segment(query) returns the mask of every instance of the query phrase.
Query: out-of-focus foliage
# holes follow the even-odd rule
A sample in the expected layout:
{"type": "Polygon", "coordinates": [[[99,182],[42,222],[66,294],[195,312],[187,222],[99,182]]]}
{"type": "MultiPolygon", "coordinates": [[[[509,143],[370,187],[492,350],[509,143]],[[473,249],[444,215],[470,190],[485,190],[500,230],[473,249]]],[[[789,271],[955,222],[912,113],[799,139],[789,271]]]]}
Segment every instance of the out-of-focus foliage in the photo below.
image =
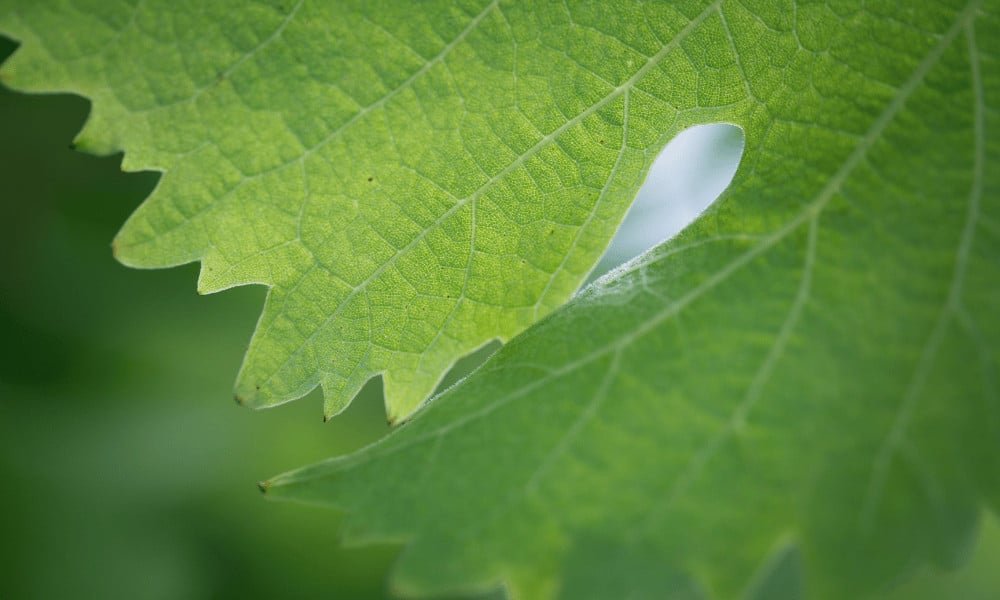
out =
{"type": "MultiPolygon", "coordinates": [[[[191,291],[194,269],[146,273],[122,268],[111,256],[109,243],[121,222],[156,182],[155,174],[123,175],[118,168],[119,157],[96,159],[67,148],[87,113],[87,103],[72,96],[18,96],[0,87],[0,442],[0,597],[9,598],[383,598],[386,571],[396,552],[393,548],[344,549],[339,542],[339,518],[330,511],[265,503],[253,483],[275,470],[360,446],[386,430],[377,386],[371,386],[344,419],[324,425],[314,409],[297,404],[264,413],[246,411],[230,401],[231,371],[237,366],[263,295],[255,288],[203,299],[191,291]]],[[[0,38],[0,57],[8,55],[14,44],[0,38]]]]}

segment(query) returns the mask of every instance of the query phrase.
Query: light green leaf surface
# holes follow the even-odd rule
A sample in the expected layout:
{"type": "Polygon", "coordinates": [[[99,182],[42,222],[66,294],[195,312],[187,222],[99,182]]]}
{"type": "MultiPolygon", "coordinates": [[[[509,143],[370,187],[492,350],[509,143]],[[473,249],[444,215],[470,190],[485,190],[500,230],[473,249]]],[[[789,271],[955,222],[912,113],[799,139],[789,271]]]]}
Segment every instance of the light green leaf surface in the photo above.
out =
{"type": "MultiPolygon", "coordinates": [[[[714,89],[743,103],[734,120],[746,129],[747,153],[731,188],[709,213],[677,238],[595,283],[563,308],[512,341],[477,372],[430,403],[411,422],[367,450],[278,477],[264,485],[270,496],[335,505],[350,512],[351,539],[403,539],[411,542],[396,571],[401,588],[418,594],[505,582],[514,597],[771,597],[800,561],[804,593],[818,598],[850,598],[884,589],[927,561],[942,568],[960,564],[971,547],[982,507],[1000,508],[1000,404],[997,375],[1000,334],[1000,146],[995,135],[1000,97],[1000,23],[996,2],[795,4],[741,2],[712,3],[668,37],[692,61],[706,59],[720,78],[729,68],[747,76],[745,87],[714,89]]],[[[636,118],[642,83],[628,91],[627,146],[640,139],[647,121],[636,118]]]]}
{"type": "Polygon", "coordinates": [[[370,377],[383,374],[389,420],[405,418],[428,396],[455,360],[495,338],[506,340],[569,298],[605,248],[657,151],[686,124],[746,115],[757,107],[728,48],[715,45],[727,24],[699,2],[572,5],[474,0],[422,3],[418,9],[405,2],[282,0],[274,2],[114,2],[1,0],[0,28],[24,44],[3,69],[4,81],[22,91],[74,91],[93,99],[93,114],[76,144],[97,153],[125,149],[124,168],[164,171],[159,187],[126,224],[114,243],[119,260],[137,267],[163,267],[201,260],[200,291],[207,293],[246,283],[266,284],[271,290],[236,385],[237,400],[257,407],[286,402],[322,385],[327,416],[341,411],[370,377]]]}
{"type": "Polygon", "coordinates": [[[455,358],[494,337],[509,338],[568,298],[601,252],[654,156],[674,134],[693,122],[728,121],[746,131],[746,156],[729,192],[687,232],[599,283],[507,346],[480,371],[437,399],[402,429],[366,451],[277,478],[268,485],[273,496],[333,504],[352,511],[353,537],[409,540],[396,581],[411,592],[429,592],[505,582],[517,596],[703,595],[728,597],[774,589],[768,570],[788,544],[797,545],[807,592],[838,599],[882,587],[920,562],[957,563],[970,543],[980,506],[1000,501],[1000,412],[995,375],[1000,334],[1000,209],[996,138],[1000,18],[995,0],[924,2],[801,1],[478,3],[322,3],[310,0],[280,6],[143,2],[134,10],[103,2],[46,3],[0,0],[1,27],[25,43],[2,76],[20,89],[77,91],[94,99],[94,113],[79,142],[97,152],[126,148],[126,167],[165,170],[156,194],[131,219],[116,242],[119,256],[130,265],[161,266],[201,259],[203,292],[249,282],[273,286],[237,387],[245,401],[259,405],[289,400],[322,383],[329,414],[340,410],[368,377],[384,371],[390,417],[408,416],[455,358]]]}

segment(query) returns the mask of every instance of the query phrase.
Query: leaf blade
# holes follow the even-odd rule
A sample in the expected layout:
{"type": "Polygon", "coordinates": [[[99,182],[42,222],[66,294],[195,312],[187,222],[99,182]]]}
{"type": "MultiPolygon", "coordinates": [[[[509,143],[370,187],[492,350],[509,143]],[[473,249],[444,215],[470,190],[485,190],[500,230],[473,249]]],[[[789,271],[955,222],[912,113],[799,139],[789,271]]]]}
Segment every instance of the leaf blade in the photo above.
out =
{"type": "MultiPolygon", "coordinates": [[[[996,30],[996,18],[972,3],[958,8],[937,36],[835,164],[825,159],[825,178],[780,221],[746,219],[728,231],[712,219],[770,185],[780,187],[780,174],[754,182],[744,163],[731,191],[693,228],[619,272],[606,277],[504,348],[481,370],[437,399],[410,424],[365,451],[277,477],[269,495],[334,504],[351,511],[354,527],[370,536],[412,540],[398,573],[414,592],[436,593],[469,583],[503,580],[527,597],[550,596],[612,562],[616,552],[642,547],[665,564],[694,578],[697,591],[728,598],[741,592],[778,542],[791,538],[803,549],[809,595],[832,598],[879,590],[916,560],[954,566],[970,542],[982,503],[996,510],[998,462],[996,356],[985,313],[967,322],[961,302],[974,302],[982,310],[997,299],[997,242],[979,224],[997,209],[996,198],[981,192],[998,184],[983,168],[997,159],[996,145],[986,136],[991,76],[979,65],[975,29],[996,30]],[[605,549],[577,565],[571,557],[595,537],[605,549]],[[380,502],[387,470],[393,477],[399,504],[380,502]],[[443,573],[427,559],[459,563],[443,573]],[[931,124],[913,118],[934,113],[931,124]]],[[[748,124],[748,157],[767,155],[767,146],[748,124]]],[[[623,581],[640,581],[653,571],[625,567],[623,581]]]]}

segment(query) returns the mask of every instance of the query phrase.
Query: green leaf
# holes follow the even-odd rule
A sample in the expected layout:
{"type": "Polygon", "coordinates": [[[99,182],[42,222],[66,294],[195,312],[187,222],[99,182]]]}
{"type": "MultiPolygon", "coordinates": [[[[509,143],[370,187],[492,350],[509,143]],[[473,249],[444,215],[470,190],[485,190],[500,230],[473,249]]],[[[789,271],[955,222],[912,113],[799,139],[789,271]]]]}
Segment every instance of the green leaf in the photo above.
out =
{"type": "Polygon", "coordinates": [[[257,407],[283,403],[322,385],[327,417],[342,410],[370,377],[383,375],[390,421],[407,417],[427,397],[456,359],[497,338],[505,341],[568,299],[600,257],[659,148],[685,125],[708,120],[734,120],[758,108],[728,47],[714,44],[727,25],[703,2],[564,6],[528,2],[444,1],[421,3],[419,11],[405,3],[279,1],[267,3],[146,0],[133,3],[0,0],[0,28],[24,43],[2,72],[5,82],[25,91],[71,90],[93,99],[93,112],[76,145],[94,152],[125,150],[124,169],[163,171],[158,189],[128,221],[113,245],[120,261],[136,267],[163,267],[201,260],[199,291],[208,293],[251,282],[270,286],[266,304],[236,385],[237,400],[257,407]]]}
{"type": "Polygon", "coordinates": [[[2,76],[23,90],[74,90],[94,99],[94,114],[78,142],[95,152],[126,148],[125,167],[165,170],[158,192],[132,217],[116,243],[121,259],[143,267],[203,260],[202,291],[253,282],[273,286],[237,388],[256,406],[291,399],[322,383],[329,415],[342,408],[365,379],[384,372],[390,418],[407,416],[456,357],[495,337],[510,338],[570,296],[605,246],[652,160],[671,137],[690,124],[725,120],[745,129],[746,157],[728,193],[683,235],[600,281],[551,317],[515,339],[481,370],[434,401],[410,423],[366,451],[277,478],[266,487],[272,495],[341,506],[352,512],[354,539],[411,539],[396,576],[401,587],[420,593],[505,583],[516,596],[636,596],[769,594],[799,560],[809,594],[840,598],[880,588],[919,561],[956,564],[969,542],[982,503],[996,509],[1000,493],[1000,413],[995,376],[1000,325],[1000,208],[996,137],[1000,25],[996,0],[922,2],[719,0],[712,2],[421,3],[419,12],[404,3],[191,4],[144,2],[132,12],[104,2],[59,5],[0,0],[1,27],[25,43],[2,76]]]}
{"type": "MultiPolygon", "coordinates": [[[[716,74],[736,67],[751,105],[734,120],[746,130],[746,157],[730,189],[703,218],[675,239],[588,287],[570,303],[511,342],[475,373],[437,398],[403,427],[366,450],[277,477],[263,486],[271,496],[338,506],[350,512],[350,540],[409,540],[394,581],[411,594],[474,588],[504,582],[514,597],[738,597],[768,597],[801,561],[803,590],[814,598],[849,598],[883,589],[924,562],[950,568],[960,563],[972,542],[982,506],[1000,509],[1000,360],[1000,143],[992,133],[1000,123],[1000,13],[996,2],[890,4],[837,2],[777,7],[747,1],[714,3],[667,38],[692,60],[708,56],[716,74]]],[[[631,90],[626,145],[640,138],[648,121],[637,118],[641,84],[631,90]]],[[[664,87],[667,99],[693,90],[664,87]]]]}

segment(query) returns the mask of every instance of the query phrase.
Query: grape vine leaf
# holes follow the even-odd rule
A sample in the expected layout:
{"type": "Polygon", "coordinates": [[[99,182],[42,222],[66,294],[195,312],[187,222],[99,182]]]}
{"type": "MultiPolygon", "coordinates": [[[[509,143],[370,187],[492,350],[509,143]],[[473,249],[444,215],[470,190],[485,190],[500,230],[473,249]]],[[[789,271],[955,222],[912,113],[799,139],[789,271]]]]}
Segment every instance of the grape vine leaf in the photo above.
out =
{"type": "MultiPolygon", "coordinates": [[[[669,39],[692,61],[710,54],[718,70],[735,65],[754,103],[735,121],[746,129],[746,157],[730,189],[702,219],[675,238],[599,281],[514,340],[476,372],[429,403],[407,424],[367,449],[277,477],[261,485],[271,497],[338,506],[348,512],[349,540],[408,540],[394,579],[404,592],[424,594],[505,584],[513,597],[766,597],[777,560],[792,546],[804,572],[801,586],[811,598],[848,598],[879,592],[921,563],[955,567],[969,550],[982,509],[1000,509],[1000,401],[997,378],[1000,335],[1000,146],[995,135],[1000,99],[1000,12],[993,2],[894,3],[804,2],[783,6],[745,2],[713,2],[669,39]]],[[[624,146],[632,145],[639,95],[631,91],[624,146]]]]}
{"type": "Polygon", "coordinates": [[[1000,492],[1000,413],[995,376],[1000,325],[1000,224],[995,136],[1000,20],[995,0],[918,3],[831,1],[534,2],[383,3],[197,4],[32,3],[0,0],[0,27],[25,43],[1,74],[21,90],[73,90],[94,99],[94,112],[78,143],[97,152],[126,148],[125,167],[165,170],[160,186],[116,240],[119,257],[141,267],[202,260],[201,290],[264,282],[272,287],[237,388],[254,405],[285,401],[321,383],[332,415],[369,376],[384,371],[390,417],[409,416],[454,358],[495,336],[510,338],[568,298],[598,256],[655,155],[674,134],[690,124],[724,120],[744,127],[746,157],[728,193],[685,233],[608,277],[511,342],[481,370],[428,405],[408,424],[367,450],[276,478],[265,485],[269,494],[348,508],[356,539],[411,539],[395,578],[407,591],[431,592],[506,582],[513,595],[583,597],[626,586],[639,595],[732,595],[761,587],[776,549],[795,543],[813,596],[838,597],[877,589],[920,561],[955,564],[971,538],[982,503],[996,510],[1000,492]]]}

